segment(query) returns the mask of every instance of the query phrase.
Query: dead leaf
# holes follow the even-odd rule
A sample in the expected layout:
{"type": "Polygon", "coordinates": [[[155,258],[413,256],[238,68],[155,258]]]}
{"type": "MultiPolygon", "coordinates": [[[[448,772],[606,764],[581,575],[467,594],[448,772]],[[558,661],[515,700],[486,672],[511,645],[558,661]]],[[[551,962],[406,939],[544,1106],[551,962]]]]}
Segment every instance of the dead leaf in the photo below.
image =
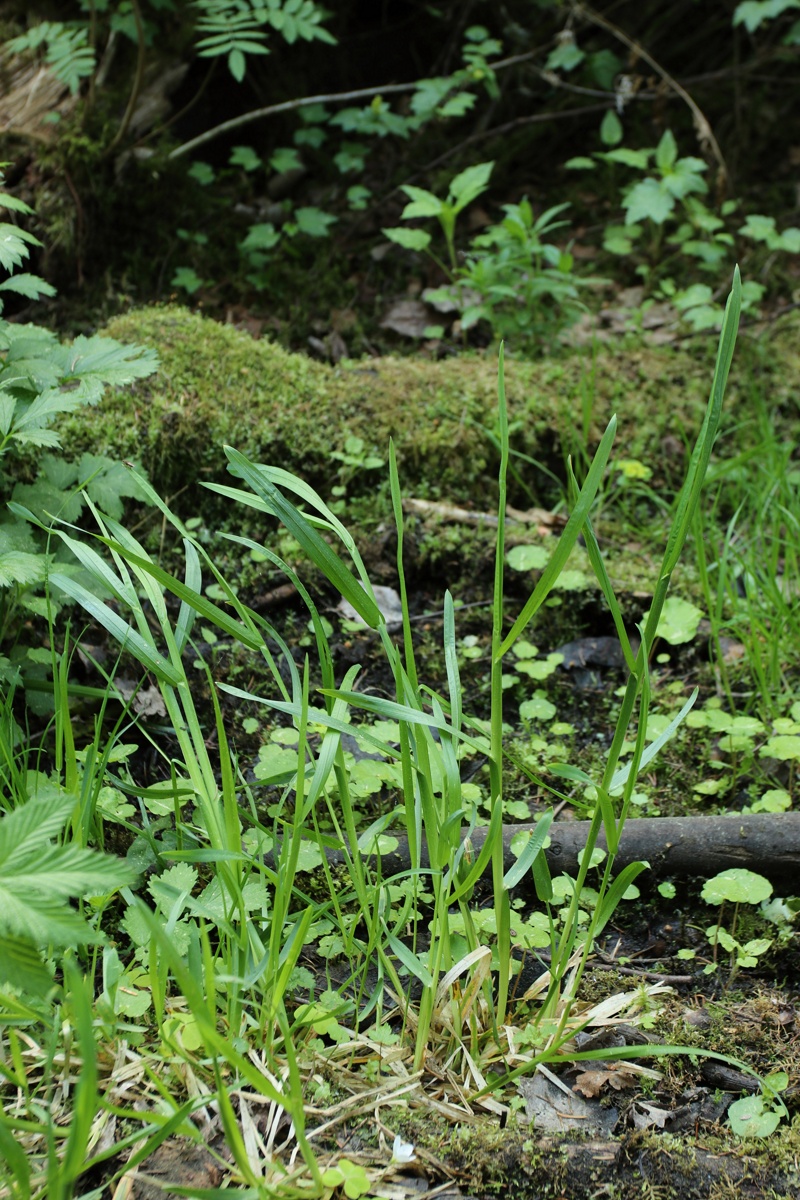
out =
{"type": "MultiPolygon", "coordinates": [[[[556,652],[563,656],[562,666],[566,669],[591,666],[611,668],[618,668],[624,666],[625,660],[621,645],[617,637],[611,636],[582,637],[558,647],[556,652]]],[[[631,640],[631,646],[634,654],[638,648],[638,640],[634,636],[631,640]]]]}
{"type": "Polygon", "coordinates": [[[381,328],[389,329],[405,337],[420,338],[424,336],[427,329],[436,323],[435,315],[428,306],[420,300],[412,299],[405,299],[394,302],[380,322],[381,328]]]}
{"type": "Polygon", "coordinates": [[[671,1115],[669,1111],[644,1102],[636,1102],[631,1111],[631,1117],[633,1124],[636,1129],[658,1128],[663,1129],[671,1115]]]}
{"type": "Polygon", "coordinates": [[[561,1133],[576,1129],[582,1132],[610,1134],[618,1118],[616,1109],[602,1107],[597,1103],[591,1104],[579,1097],[556,1077],[546,1078],[540,1070],[531,1078],[519,1079],[518,1089],[525,1101],[527,1117],[533,1122],[537,1132],[561,1133]]]}
{"type": "Polygon", "coordinates": [[[722,635],[718,639],[723,661],[726,663],[732,663],[741,660],[746,654],[745,646],[732,638],[722,635]]]}
{"type": "MultiPolygon", "coordinates": [[[[376,585],[372,588],[377,606],[390,628],[399,625],[402,621],[402,605],[400,597],[393,588],[381,585],[376,585]]],[[[366,626],[366,624],[350,603],[343,598],[337,606],[337,611],[347,620],[354,621],[366,626]]]]}
{"type": "Polygon", "coordinates": [[[114,685],[127,703],[133,696],[132,709],[137,715],[145,717],[152,716],[162,717],[166,716],[166,709],[159,689],[153,685],[136,690],[138,685],[132,680],[119,678],[114,681],[114,685]]]}
{"type": "Polygon", "coordinates": [[[586,1071],[578,1075],[572,1088],[588,1098],[593,1098],[599,1095],[604,1086],[608,1085],[613,1089],[618,1091],[639,1085],[640,1080],[637,1074],[627,1069],[627,1064],[616,1064],[612,1063],[586,1071]]]}
{"type": "Polygon", "coordinates": [[[318,358],[336,364],[348,356],[348,347],[342,336],[336,329],[332,329],[324,338],[309,336],[307,340],[309,345],[318,358]]]}
{"type": "Polygon", "coordinates": [[[248,333],[255,341],[261,337],[266,319],[252,315],[244,305],[230,305],[226,308],[225,317],[225,323],[233,326],[238,330],[248,333]]]}

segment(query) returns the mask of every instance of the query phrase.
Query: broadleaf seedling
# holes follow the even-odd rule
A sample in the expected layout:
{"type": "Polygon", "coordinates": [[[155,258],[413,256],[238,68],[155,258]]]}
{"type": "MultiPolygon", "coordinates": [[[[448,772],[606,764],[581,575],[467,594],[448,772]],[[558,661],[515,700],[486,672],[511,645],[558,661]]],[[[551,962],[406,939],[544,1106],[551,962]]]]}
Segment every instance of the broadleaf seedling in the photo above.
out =
{"type": "Polygon", "coordinates": [[[731,979],[739,968],[756,966],[758,959],[772,946],[772,940],[765,938],[751,939],[743,944],[736,937],[740,904],[759,905],[771,896],[773,889],[769,881],[761,875],[744,868],[732,868],[721,872],[705,883],[701,893],[702,897],[707,903],[721,906],[717,924],[707,927],[706,934],[714,950],[714,962],[706,968],[706,973],[712,973],[716,968],[717,947],[721,946],[730,955],[731,979]],[[734,913],[730,932],[722,926],[723,907],[726,902],[735,904],[734,913]]]}

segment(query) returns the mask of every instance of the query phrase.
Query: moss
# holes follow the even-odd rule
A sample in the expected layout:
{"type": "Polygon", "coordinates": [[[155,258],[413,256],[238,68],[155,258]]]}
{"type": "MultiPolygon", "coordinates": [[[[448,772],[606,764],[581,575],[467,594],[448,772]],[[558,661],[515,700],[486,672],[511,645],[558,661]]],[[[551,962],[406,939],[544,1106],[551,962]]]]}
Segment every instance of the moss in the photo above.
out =
{"type": "MultiPolygon", "coordinates": [[[[461,356],[444,362],[391,358],[344,362],[335,367],[317,363],[175,305],[134,311],[111,321],[105,332],[121,340],[156,347],[162,368],[154,378],[109,396],[101,408],[72,415],[62,428],[66,451],[96,450],[142,461],[157,486],[168,495],[226,475],[223,445],[228,442],[254,458],[290,468],[326,492],[338,480],[339,464],[329,456],[351,436],[362,437],[367,451],[385,458],[389,437],[395,439],[405,491],[482,507],[492,503],[495,492],[495,460],[485,429],[495,421],[497,378],[496,357],[461,356]]],[[[558,470],[565,453],[580,449],[584,425],[594,441],[614,410],[619,418],[618,444],[626,454],[647,459],[664,478],[662,443],[667,434],[682,439],[697,429],[708,390],[709,369],[678,349],[664,348],[618,353],[604,349],[594,360],[579,354],[557,363],[508,362],[507,389],[515,449],[558,470]]],[[[386,471],[358,471],[348,486],[349,497],[379,490],[386,471]]],[[[536,501],[537,472],[523,463],[521,469],[534,483],[528,495],[517,494],[516,501],[536,501]]]]}

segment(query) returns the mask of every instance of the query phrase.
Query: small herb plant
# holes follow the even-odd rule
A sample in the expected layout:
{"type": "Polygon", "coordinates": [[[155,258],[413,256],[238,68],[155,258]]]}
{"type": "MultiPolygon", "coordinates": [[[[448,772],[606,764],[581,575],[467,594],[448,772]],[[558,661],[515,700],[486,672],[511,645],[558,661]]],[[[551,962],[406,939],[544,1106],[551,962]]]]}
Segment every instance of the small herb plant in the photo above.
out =
{"type": "MultiPolygon", "coordinates": [[[[13,323],[3,317],[4,297],[13,292],[29,300],[54,294],[54,289],[36,275],[18,271],[39,241],[25,230],[7,221],[0,223],[0,265],[10,276],[0,284],[0,499],[14,502],[11,510],[0,514],[0,645],[14,631],[21,611],[44,614],[46,605],[40,594],[50,560],[44,544],[27,519],[32,515],[37,524],[47,524],[55,514],[74,522],[80,515],[88,497],[120,517],[122,497],[142,495],[127,469],[103,456],[85,455],[77,462],[67,462],[55,452],[61,447],[58,434],[52,427],[57,418],[83,406],[99,404],[107,385],[122,385],[149,376],[158,366],[154,352],[121,344],[107,337],[79,337],[70,345],[61,344],[53,334],[37,325],[13,323]],[[14,482],[7,459],[17,460],[32,448],[40,453],[34,483],[14,482]]],[[[32,215],[28,205],[6,192],[0,192],[0,207],[12,214],[32,215]]],[[[0,673],[8,664],[0,661],[0,673]]]]}
{"type": "Polygon", "coordinates": [[[409,185],[401,188],[410,199],[401,215],[404,220],[435,218],[439,223],[445,239],[447,260],[444,264],[430,249],[433,237],[425,230],[399,227],[382,230],[385,235],[405,249],[428,252],[442,269],[452,277],[457,276],[458,264],[455,242],[455,227],[457,217],[470,203],[487,190],[490,176],[494,166],[494,162],[482,162],[467,168],[451,179],[445,198],[441,199],[430,191],[409,185]]]}
{"type": "MultiPolygon", "coordinates": [[[[611,869],[638,775],[680,725],[691,699],[648,746],[646,739],[650,684],[648,660],[675,566],[692,521],[716,430],[732,351],[740,291],[736,277],[706,420],[669,535],[659,583],[637,653],[633,651],[588,518],[612,449],[615,422],[610,422],[582,486],[572,477],[572,513],[523,610],[507,630],[503,606],[505,481],[508,458],[508,428],[501,357],[500,389],[501,464],[488,724],[463,712],[453,600],[445,597],[444,634],[449,688],[441,695],[420,684],[410,624],[403,563],[403,512],[394,452],[390,451],[390,478],[397,533],[402,622],[401,645],[390,633],[355,541],[327,503],[305,482],[281,468],[257,465],[230,447],[226,452],[238,486],[214,485],[212,490],[239,504],[278,516],[304,552],[380,641],[396,687],[393,699],[357,690],[355,665],[337,682],[326,628],[301,578],[268,547],[234,534],[231,539],[282,567],[308,605],[322,686],[312,700],[307,665],[301,672],[278,633],[242,604],[178,519],[142,480],[154,503],[186,538],[185,582],[166,573],[120,523],[98,514],[102,541],[112,552],[114,568],[58,531],[116,602],[112,607],[61,571],[51,577],[156,678],[181,755],[171,765],[171,789],[193,794],[195,814],[190,828],[175,809],[184,863],[217,861],[222,883],[219,961],[237,985],[220,988],[209,976],[201,1006],[219,1003],[229,1028],[238,1028],[245,1010],[264,1033],[264,1050],[272,1054],[275,1028],[289,1022],[287,985],[313,925],[323,952],[346,957],[355,980],[375,965],[407,1012],[415,1067],[423,1065],[431,1037],[444,1037],[443,1053],[459,1055],[457,1030],[503,1028],[511,1014],[511,888],[530,873],[544,909],[552,959],[533,1019],[543,1035],[513,1070],[530,1070],[540,1061],[556,1061],[579,1021],[573,1006],[592,945],[645,864],[631,864],[613,878],[611,869]],[[552,879],[542,849],[553,814],[544,814],[509,870],[503,856],[504,662],[561,575],[582,531],[588,559],[615,620],[629,674],[609,755],[595,785],[589,840],[574,878],[552,879]],[[277,691],[274,697],[222,684],[223,691],[248,704],[262,705],[292,725],[291,753],[263,761],[262,780],[283,787],[282,798],[266,819],[248,799],[253,817],[246,831],[221,712],[216,706],[221,769],[212,762],[194,704],[183,655],[196,617],[264,658],[277,691]],[[342,734],[357,735],[393,765],[394,780],[402,780],[402,802],[363,830],[358,823],[359,786],[345,759],[342,734]],[[475,824],[474,800],[458,769],[463,745],[488,756],[489,818],[482,849],[473,855],[468,838],[475,824]],[[411,848],[410,885],[375,871],[368,857],[399,822],[411,848]],[[304,901],[296,873],[309,852],[327,878],[330,897],[323,913],[304,901]],[[320,822],[324,817],[346,866],[346,889],[334,882],[324,855],[320,822]],[[472,890],[486,867],[493,873],[493,912],[477,914],[471,904],[472,890]],[[216,605],[201,592],[202,568],[211,571],[233,610],[216,605]],[[245,838],[273,847],[274,867],[242,853],[245,838]],[[432,938],[426,948],[407,936],[424,916],[432,938]],[[637,711],[638,725],[628,763],[619,762],[637,711]],[[602,861],[594,852],[600,829],[604,827],[609,851],[602,861]],[[259,896],[254,910],[244,891],[251,878],[259,896]],[[266,871],[273,885],[266,896],[255,884],[266,871]],[[181,603],[177,616],[164,602],[165,589],[181,603]],[[421,988],[418,1001],[406,995],[410,976],[421,988]],[[422,865],[425,842],[430,866],[422,865]]],[[[156,901],[168,924],[137,902],[132,904],[155,940],[155,949],[180,988],[192,987],[190,965],[207,935],[191,921],[192,909],[209,919],[213,905],[207,893],[188,901],[196,876],[182,867],[156,901]],[[186,920],[186,956],[166,932],[186,920]]],[[[210,1012],[198,1031],[210,1051],[210,1012]]],[[[153,996],[154,1017],[163,1026],[163,1002],[153,996]]]]}
{"type": "MultiPolygon", "coordinates": [[[[403,568],[403,513],[394,450],[390,450],[390,485],[398,535],[402,633],[390,634],[356,543],[320,495],[287,470],[257,464],[228,447],[234,485],[213,485],[218,495],[280,519],[293,540],[379,639],[395,687],[391,695],[358,690],[357,664],[336,680],[328,630],[301,577],[269,547],[232,534],[233,541],[282,568],[307,604],[320,686],[314,687],[307,660],[299,665],[278,631],[239,600],[203,547],[142,478],[140,487],[184,538],[184,578],[169,575],[121,523],[94,508],[106,560],[62,523],[53,533],[80,562],[82,580],[59,570],[51,578],[157,682],[172,737],[157,786],[139,788],[113,767],[114,788],[143,801],[139,843],[131,848],[133,862],[156,869],[146,881],[146,900],[124,888],[122,931],[130,940],[85,956],[88,978],[103,974],[94,1014],[67,961],[60,1000],[75,1015],[83,1064],[77,1101],[64,1154],[55,1150],[54,1111],[20,1085],[13,1117],[0,1110],[0,1180],[6,1164],[23,1189],[32,1167],[60,1185],[109,1160],[109,1150],[90,1142],[91,1123],[103,1103],[94,1047],[93,1019],[105,1036],[157,1047],[157,1064],[150,1064],[174,1130],[197,1130],[188,1118],[212,1096],[233,1158],[233,1168],[249,1189],[282,1188],[286,1170],[272,1152],[254,1162],[244,1118],[233,1107],[230,1088],[245,1086],[248,1106],[257,1099],[285,1112],[315,1196],[339,1186],[366,1196],[375,1174],[346,1162],[326,1163],[326,1175],[305,1132],[305,1085],[321,1063],[352,1062],[356,1044],[380,1077],[388,1045],[412,1069],[424,1069],[433,1047],[477,1100],[499,1086],[495,1067],[504,1062],[504,1082],[545,1063],[563,1064],[605,1052],[575,1050],[573,1037],[595,1017],[607,1022],[608,999],[591,1010],[578,1005],[580,983],[596,939],[646,865],[632,864],[613,878],[612,866],[638,776],[677,728],[692,700],[648,744],[649,659],[673,571],[693,521],[716,430],[732,351],[739,294],[737,277],[725,326],[705,424],[674,517],[640,650],[633,651],[589,518],[612,449],[613,418],[581,486],[571,478],[570,518],[523,607],[509,629],[503,604],[508,423],[500,368],[500,445],[502,450],[491,646],[490,721],[475,721],[464,711],[459,656],[474,648],[456,637],[456,608],[448,594],[443,612],[447,683],[440,694],[420,683],[403,568]],[[568,763],[564,776],[594,786],[588,842],[574,876],[551,877],[542,851],[553,814],[542,816],[509,869],[502,848],[505,660],[531,661],[525,632],[562,572],[581,532],[587,556],[616,624],[629,673],[609,754],[593,780],[568,763]],[[284,722],[252,783],[236,770],[217,689],[284,722]],[[204,640],[219,634],[265,662],[272,685],[267,692],[216,685],[200,654],[194,654],[195,624],[204,640]],[[346,759],[345,738],[359,740],[392,768],[396,805],[362,828],[357,774],[346,759]],[[462,746],[486,757],[489,766],[489,822],[481,849],[473,849],[475,792],[461,779],[462,746]],[[511,992],[512,947],[548,948],[549,960],[521,1003],[511,992]],[[347,992],[322,989],[300,955],[311,943],[320,956],[346,961],[347,992]],[[411,867],[397,875],[384,871],[386,840],[401,829],[409,845],[411,867]],[[543,911],[526,920],[511,901],[515,883],[530,875],[543,911]],[[195,706],[198,672],[204,675],[213,708],[212,737],[195,706]],[[165,1084],[189,1070],[204,1085],[182,1103],[165,1084]],[[492,875],[492,908],[476,906],[472,894],[485,867],[492,875]],[[268,783],[276,803],[259,804],[257,787],[268,783]],[[335,874],[326,851],[343,856],[344,869],[335,874]],[[316,870],[313,899],[300,869],[316,870]],[[595,844],[602,828],[609,848],[605,859],[595,844]]],[[[117,1108],[132,1126],[119,1175],[143,1160],[164,1137],[164,1112],[138,1114],[123,1098],[117,1108]]],[[[660,988],[647,985],[614,998],[613,1015],[650,1020],[660,988]]],[[[100,804],[69,799],[74,840],[84,833],[100,804]]],[[[70,747],[66,706],[57,740],[75,784],[77,755],[70,747]]],[[[31,1027],[30,1009],[14,1002],[3,1037],[17,1038],[15,1023],[31,1027]]],[[[129,759],[129,748],[109,746],[95,761],[110,776],[112,763],[129,759]]],[[[676,1052],[680,1048],[648,1045],[615,1050],[615,1058],[676,1052]]],[[[73,879],[77,889],[99,885],[84,874],[73,879]]],[[[43,1077],[50,1094],[52,1053],[43,1077]]]]}
{"type": "Polygon", "coordinates": [[[775,1131],[783,1118],[789,1119],[789,1113],[780,1093],[786,1090],[789,1084],[789,1078],[786,1072],[778,1071],[771,1074],[761,1081],[761,1092],[733,1101],[728,1110],[728,1120],[735,1134],[743,1138],[751,1137],[764,1138],[771,1136],[775,1131]]]}
{"type": "MultiPolygon", "coordinates": [[[[341,179],[363,174],[371,143],[390,137],[406,140],[432,121],[444,122],[462,117],[473,108],[481,91],[495,98],[499,93],[490,59],[503,48],[482,25],[471,26],[465,29],[461,66],[446,76],[422,79],[415,84],[407,111],[398,111],[379,93],[362,107],[346,106],[333,113],[320,101],[298,108],[299,126],[293,133],[293,146],[277,147],[265,161],[251,145],[237,145],[231,150],[228,170],[218,174],[207,162],[195,161],[188,172],[204,187],[237,171],[245,188],[262,190],[271,178],[295,171],[305,172],[309,155],[327,163],[341,179]]],[[[339,217],[317,205],[294,206],[288,199],[272,206],[275,215],[252,224],[238,246],[247,283],[261,292],[274,284],[274,254],[308,238],[326,238],[339,217]]],[[[193,263],[182,263],[174,272],[171,283],[193,296],[206,282],[199,269],[204,258],[205,235],[177,234],[192,246],[193,263]]],[[[345,189],[346,206],[353,212],[365,211],[373,195],[363,182],[353,182],[345,189]]],[[[446,239],[452,229],[446,201],[440,205],[446,239]]],[[[211,53],[220,54],[229,34],[220,33],[211,53]]],[[[330,189],[332,197],[340,190],[334,182],[330,189]]],[[[420,189],[412,189],[421,195],[436,198],[420,189]]],[[[315,26],[317,38],[325,32],[315,26]]],[[[265,52],[256,45],[252,52],[265,52]]]]}
{"type": "MultiPolygon", "coordinates": [[[[462,330],[468,329],[482,319],[489,322],[495,336],[514,338],[527,345],[574,322],[584,307],[579,300],[579,288],[597,281],[578,279],[573,273],[574,260],[571,253],[546,239],[567,223],[557,219],[569,205],[556,205],[536,217],[529,200],[504,206],[505,219],[473,238],[461,262],[454,243],[457,216],[486,189],[494,164],[486,161],[465,169],[451,180],[444,200],[424,189],[408,186],[402,187],[410,201],[401,213],[402,219],[437,218],[445,239],[446,257],[444,262],[431,249],[432,237],[425,229],[400,227],[383,229],[386,236],[407,250],[427,252],[449,280],[445,286],[425,291],[424,298],[442,311],[458,310],[462,330]]],[[[444,331],[433,326],[430,333],[440,335],[444,331]]]]}
{"type": "Polygon", "coordinates": [[[721,906],[718,922],[705,931],[714,950],[714,962],[705,971],[713,971],[716,967],[717,946],[721,946],[730,956],[731,978],[739,968],[757,966],[758,958],[770,948],[773,940],[765,938],[752,939],[743,945],[736,938],[740,904],[757,905],[768,899],[772,893],[772,885],[762,876],[743,868],[733,868],[719,873],[705,883],[701,895],[707,903],[721,906]],[[722,926],[723,907],[726,902],[735,904],[730,932],[722,926]]]}
{"type": "Polygon", "coordinates": [[[18,807],[0,816],[0,988],[9,987],[42,996],[53,984],[52,972],[45,963],[45,952],[100,941],[100,934],[66,901],[84,896],[111,894],[121,886],[134,881],[136,872],[116,859],[73,844],[60,846],[57,842],[75,809],[76,797],[52,785],[31,798],[17,795],[18,807]]]}
{"type": "MultiPolygon", "coordinates": [[[[618,190],[625,223],[606,225],[602,244],[608,253],[636,261],[636,272],[646,282],[653,298],[668,300],[693,330],[719,328],[723,312],[716,298],[716,277],[730,263],[736,241],[730,225],[739,204],[733,200],[722,202],[718,214],[708,206],[707,163],[696,156],[680,157],[674,135],[667,129],[656,147],[633,149],[620,145],[624,132],[619,116],[609,111],[601,125],[600,137],[609,149],[569,159],[565,166],[575,170],[597,170],[598,164],[605,164],[614,188],[619,167],[635,173],[638,177],[618,190]],[[714,283],[684,283],[681,269],[688,259],[698,269],[715,277],[714,283]]],[[[779,232],[774,219],[751,214],[737,230],[739,237],[776,252],[800,253],[800,229],[792,228],[779,232]]],[[[742,285],[743,311],[755,307],[767,289],[752,279],[742,285]]]]}

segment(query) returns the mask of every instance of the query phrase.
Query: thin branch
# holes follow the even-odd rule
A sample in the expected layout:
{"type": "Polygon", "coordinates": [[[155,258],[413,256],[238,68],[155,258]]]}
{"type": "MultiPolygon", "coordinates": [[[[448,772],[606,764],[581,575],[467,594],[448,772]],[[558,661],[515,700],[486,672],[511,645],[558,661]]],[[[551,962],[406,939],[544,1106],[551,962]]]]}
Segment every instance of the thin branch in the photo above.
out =
{"type": "Polygon", "coordinates": [[[124,115],[115,135],[105,150],[105,156],[110,155],[122,141],[133,117],[135,109],[141,90],[144,75],[146,51],[145,38],[141,12],[138,0],[132,0],[132,8],[137,34],[138,51],[135,77],[124,115]]]}
{"type": "Polygon", "coordinates": [[[718,182],[723,186],[727,176],[727,169],[723,155],[707,118],[689,93],[638,43],[632,39],[621,29],[601,15],[582,3],[576,3],[573,10],[590,22],[608,31],[651,67],[687,105],[692,113],[696,130],[700,143],[709,147],[718,165],[718,182]]]}
{"type": "Polygon", "coordinates": [[[225,121],[172,150],[168,157],[172,159],[178,158],[226,133],[263,118],[314,104],[334,103],[342,101],[375,97],[379,95],[402,93],[417,88],[417,81],[408,83],[360,89],[347,92],[315,95],[287,101],[257,109],[225,121]]]}
{"type": "MultiPolygon", "coordinates": [[[[415,90],[419,85],[419,79],[405,83],[371,87],[344,92],[308,96],[252,110],[215,126],[171,151],[169,159],[178,158],[223,134],[263,118],[315,104],[336,103],[358,99],[367,99],[390,94],[400,94],[415,90]]],[[[531,60],[539,52],[530,51],[490,64],[491,70],[495,72],[531,60]]]]}

